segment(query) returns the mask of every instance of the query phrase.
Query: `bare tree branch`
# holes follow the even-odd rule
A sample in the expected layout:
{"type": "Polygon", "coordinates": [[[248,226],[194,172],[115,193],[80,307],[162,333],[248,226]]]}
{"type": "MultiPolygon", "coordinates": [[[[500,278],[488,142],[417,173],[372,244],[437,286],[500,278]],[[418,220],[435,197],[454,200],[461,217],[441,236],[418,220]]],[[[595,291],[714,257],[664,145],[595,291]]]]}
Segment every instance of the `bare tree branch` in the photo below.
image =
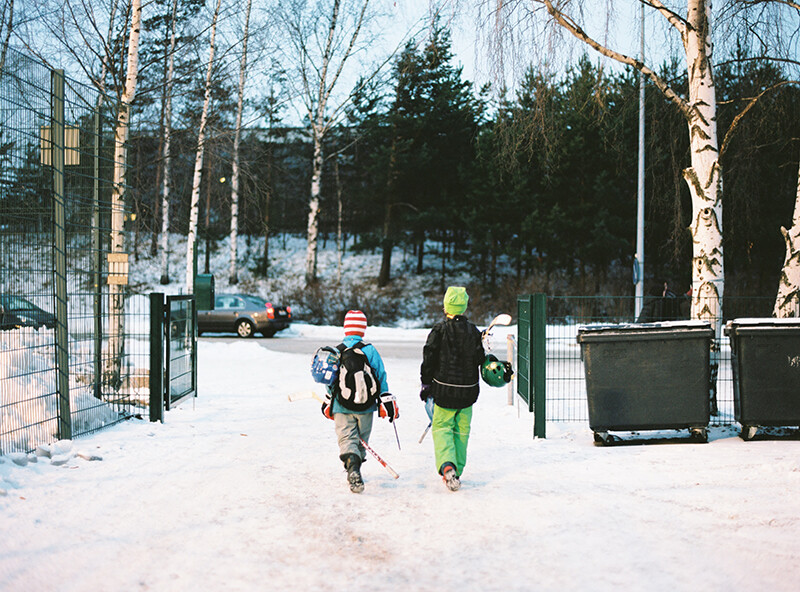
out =
{"type": "Polygon", "coordinates": [[[685,39],[686,28],[689,26],[686,20],[678,14],[664,6],[660,0],[641,0],[642,3],[650,6],[663,15],[668,21],[680,34],[682,39],[685,39]]]}
{"type": "Polygon", "coordinates": [[[734,117],[724,137],[720,150],[720,158],[724,154],[741,120],[757,103],[764,95],[783,86],[791,84],[800,84],[800,81],[782,81],[765,89],[756,96],[745,99],[748,103],[743,110],[734,117]]]}
{"type": "MultiPolygon", "coordinates": [[[[641,72],[671,101],[675,104],[688,119],[693,116],[692,109],[687,100],[679,95],[654,71],[641,61],[611,49],[601,44],[591,37],[570,17],[566,15],[559,9],[555,8],[551,0],[542,0],[549,14],[555,19],[557,23],[579,40],[587,44],[601,54],[616,61],[630,66],[641,72]]],[[[645,0],[649,2],[654,0],[645,0]]]]}

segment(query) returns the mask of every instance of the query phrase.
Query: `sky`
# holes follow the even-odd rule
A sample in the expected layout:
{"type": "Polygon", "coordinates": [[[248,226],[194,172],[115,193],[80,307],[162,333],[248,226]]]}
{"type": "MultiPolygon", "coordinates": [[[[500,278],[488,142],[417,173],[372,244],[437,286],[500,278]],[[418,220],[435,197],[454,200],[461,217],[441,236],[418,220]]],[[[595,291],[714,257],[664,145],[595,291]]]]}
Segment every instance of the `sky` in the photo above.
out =
{"type": "MultiPolygon", "coordinates": [[[[18,592],[254,590],[507,591],[762,589],[778,592],[796,590],[800,566],[800,440],[740,440],[734,428],[710,428],[710,442],[596,447],[586,423],[549,424],[547,439],[532,438],[532,416],[518,403],[509,405],[506,390],[483,386],[474,413],[467,463],[459,492],[449,492],[435,471],[431,435],[418,443],[428,421],[418,396],[421,349],[428,330],[369,327],[365,337],[381,351],[401,415],[396,423],[401,449],[388,422],[376,418],[370,445],[400,476],[396,480],[371,457],[364,465],[365,492],[351,494],[340,462],[332,423],[321,415],[318,402],[308,397],[290,403],[288,395],[318,389],[308,371],[315,346],[337,342],[342,329],[297,323],[273,339],[199,339],[199,394],[167,413],[163,424],[134,419],[76,440],[55,442],[30,455],[19,453],[0,457],[0,591],[18,592]],[[309,351],[283,353],[275,346],[284,339],[305,343],[309,351]]],[[[495,331],[494,347],[514,331],[513,326],[495,331]]]]}

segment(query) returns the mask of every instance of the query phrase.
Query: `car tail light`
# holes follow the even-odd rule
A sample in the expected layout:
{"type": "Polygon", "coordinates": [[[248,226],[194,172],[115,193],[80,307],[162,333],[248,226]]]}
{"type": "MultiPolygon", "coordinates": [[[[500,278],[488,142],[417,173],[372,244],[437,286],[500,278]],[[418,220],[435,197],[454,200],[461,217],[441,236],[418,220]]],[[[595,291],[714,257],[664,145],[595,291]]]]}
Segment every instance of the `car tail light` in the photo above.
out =
{"type": "Polygon", "coordinates": [[[288,317],[291,318],[291,307],[289,306],[287,306],[286,309],[288,317]]]}
{"type": "Polygon", "coordinates": [[[267,317],[270,319],[274,319],[274,309],[271,303],[267,302],[266,305],[267,317]]]}

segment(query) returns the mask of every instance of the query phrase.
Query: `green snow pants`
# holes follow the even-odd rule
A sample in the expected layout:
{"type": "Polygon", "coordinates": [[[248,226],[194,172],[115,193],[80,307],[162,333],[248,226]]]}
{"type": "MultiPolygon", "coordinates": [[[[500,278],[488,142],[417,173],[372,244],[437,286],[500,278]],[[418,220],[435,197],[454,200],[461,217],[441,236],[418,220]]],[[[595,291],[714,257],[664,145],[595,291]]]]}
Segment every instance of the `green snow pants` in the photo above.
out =
{"type": "Polygon", "coordinates": [[[465,466],[472,414],[472,406],[462,409],[447,409],[435,405],[432,421],[432,434],[434,445],[436,467],[441,475],[442,464],[449,462],[455,465],[457,476],[461,475],[465,466]]]}

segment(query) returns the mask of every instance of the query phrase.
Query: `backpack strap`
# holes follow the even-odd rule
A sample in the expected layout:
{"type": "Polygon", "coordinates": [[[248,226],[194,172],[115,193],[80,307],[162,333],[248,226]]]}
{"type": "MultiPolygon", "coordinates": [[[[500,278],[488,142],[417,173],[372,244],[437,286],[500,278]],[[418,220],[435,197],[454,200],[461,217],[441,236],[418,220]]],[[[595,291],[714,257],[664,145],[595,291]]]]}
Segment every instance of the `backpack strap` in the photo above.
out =
{"type": "MultiPolygon", "coordinates": [[[[371,344],[367,343],[366,343],[362,340],[361,340],[349,347],[354,348],[362,348],[371,344]]],[[[348,349],[348,345],[347,347],[343,342],[339,344],[336,347],[340,353],[342,352],[346,349],[348,349]]]]}

